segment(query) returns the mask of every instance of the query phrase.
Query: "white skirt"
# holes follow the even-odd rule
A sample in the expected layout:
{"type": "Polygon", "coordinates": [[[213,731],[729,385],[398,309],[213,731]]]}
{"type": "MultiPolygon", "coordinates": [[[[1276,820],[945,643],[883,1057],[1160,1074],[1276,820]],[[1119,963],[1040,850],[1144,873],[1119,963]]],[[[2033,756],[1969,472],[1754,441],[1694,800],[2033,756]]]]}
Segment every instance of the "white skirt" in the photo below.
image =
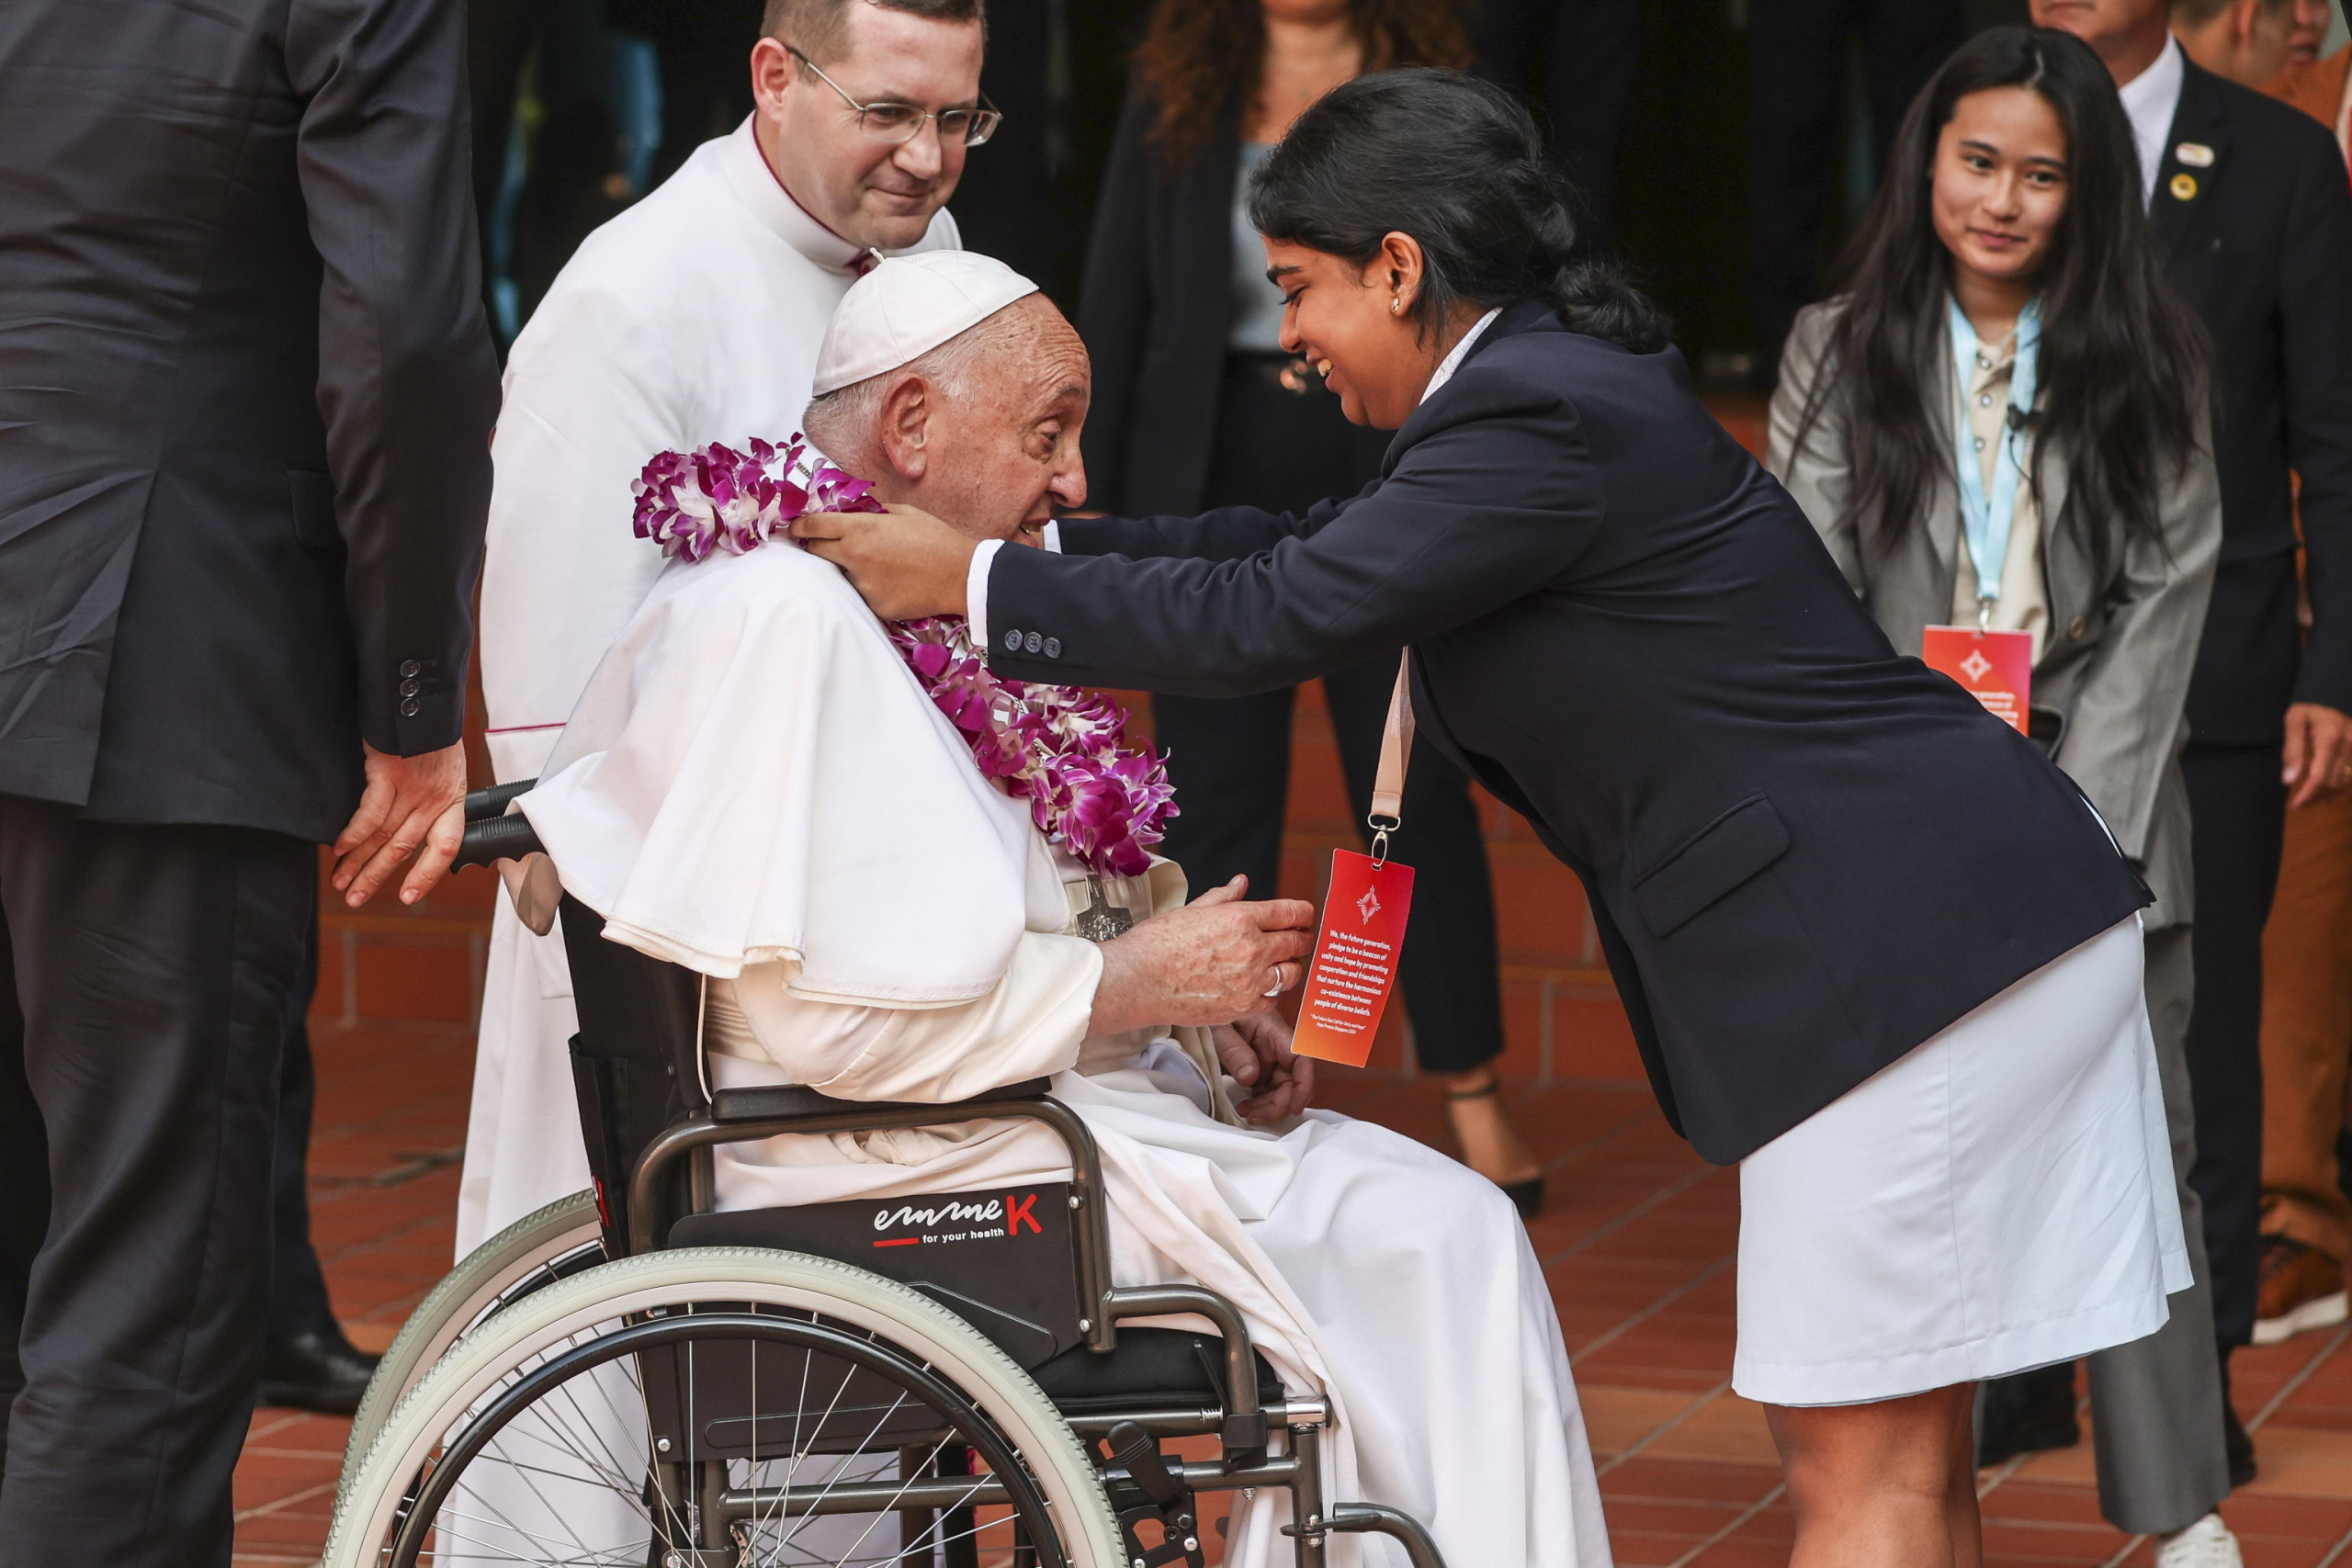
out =
{"type": "Polygon", "coordinates": [[[2143,942],[2136,915],[2023,978],[1742,1162],[1735,1392],[1780,1406],[1871,1403],[2047,1365],[2148,1336],[2167,1321],[2166,1294],[2190,1285],[2159,1077],[2143,991],[2143,942]]]}

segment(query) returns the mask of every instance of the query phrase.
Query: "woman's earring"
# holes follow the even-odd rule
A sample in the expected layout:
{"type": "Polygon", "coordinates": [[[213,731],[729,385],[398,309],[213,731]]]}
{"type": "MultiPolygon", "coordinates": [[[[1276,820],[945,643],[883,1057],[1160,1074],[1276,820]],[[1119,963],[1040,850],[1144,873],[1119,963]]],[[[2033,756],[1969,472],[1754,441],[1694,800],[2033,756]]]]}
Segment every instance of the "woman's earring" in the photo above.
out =
{"type": "Polygon", "coordinates": [[[1391,310],[1392,315],[1401,314],[1402,303],[1400,297],[1392,297],[1391,310]]]}

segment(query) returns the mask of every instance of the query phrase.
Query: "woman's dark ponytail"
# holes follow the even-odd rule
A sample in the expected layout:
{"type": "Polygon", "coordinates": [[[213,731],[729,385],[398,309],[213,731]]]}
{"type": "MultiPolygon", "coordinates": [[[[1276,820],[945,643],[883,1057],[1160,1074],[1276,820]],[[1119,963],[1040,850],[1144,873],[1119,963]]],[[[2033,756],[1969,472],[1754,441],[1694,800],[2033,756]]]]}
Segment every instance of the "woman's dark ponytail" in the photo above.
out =
{"type": "Polygon", "coordinates": [[[1413,309],[1419,324],[1434,331],[1462,302],[1487,309],[1543,299],[1575,330],[1642,354],[1666,347],[1670,328],[1664,315],[1612,265],[1577,253],[1574,191],[1547,157],[1532,120],[1516,100],[1498,87],[1459,73],[1417,68],[1370,73],[1338,87],[1304,114],[1252,177],[1250,195],[1250,221],[1266,236],[1364,264],[1392,231],[1409,234],[1422,248],[1428,276],[1413,309]]]}

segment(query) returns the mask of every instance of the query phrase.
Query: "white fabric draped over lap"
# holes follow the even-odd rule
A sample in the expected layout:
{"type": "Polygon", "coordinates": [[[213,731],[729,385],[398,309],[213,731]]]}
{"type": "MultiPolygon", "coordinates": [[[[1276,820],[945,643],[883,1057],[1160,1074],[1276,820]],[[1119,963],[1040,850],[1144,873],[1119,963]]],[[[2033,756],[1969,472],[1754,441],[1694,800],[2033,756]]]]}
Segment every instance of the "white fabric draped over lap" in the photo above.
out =
{"type": "MultiPolygon", "coordinates": [[[[1337,1416],[1326,1459],[1331,1495],[1403,1507],[1430,1524],[1451,1562],[1601,1568],[1609,1560],[1589,1453],[1547,1288],[1512,1204],[1489,1183],[1411,1139],[1323,1112],[1267,1131],[1219,1119],[1213,1057],[1155,1031],[1083,1041],[1092,991],[1065,934],[1089,898],[1084,872],[1035,832],[1024,804],[990,785],[838,572],[777,544],[666,575],[598,671],[527,810],[572,893],[617,922],[605,935],[715,973],[706,1031],[713,1086],[821,1082],[842,1092],[940,1101],[1045,1071],[1096,1135],[1105,1164],[1116,1280],[1196,1281],[1230,1298],[1290,1386],[1323,1392],[1337,1416]],[[1024,944],[1047,948],[1035,972],[1012,973],[1024,944]]],[[[780,1139],[718,1150],[719,1205],[738,1209],[967,1189],[1062,1170],[1061,1145],[1040,1128],[985,1122],[934,1131],[780,1139]]],[[[1289,1560],[1287,1498],[1263,1492],[1242,1505],[1227,1561],[1263,1568],[1289,1560]]],[[[1140,918],[1183,900],[1182,875],[1168,865],[1105,889],[1140,918]]],[[[1334,1565],[1403,1563],[1388,1542],[1347,1538],[1331,1543],[1334,1565]]]]}
{"type": "MultiPolygon", "coordinates": [[[[536,777],[592,672],[662,568],[659,550],[632,534],[630,481],[655,453],[792,434],[808,400],[817,354],[858,251],[800,209],[766,166],[748,122],[702,146],[655,191],[592,234],[567,263],[513,347],[505,376],[481,606],[481,665],[492,770],[502,783],[536,777]]],[[[458,1257],[525,1213],[587,1186],[566,1043],[577,1026],[560,932],[533,937],[502,897],[495,911],[458,1209],[458,1257]]],[[[952,216],[943,209],[914,250],[958,247],[952,216]]]]}
{"type": "MultiPolygon", "coordinates": [[[[742,555],[671,566],[592,679],[539,784],[520,803],[573,896],[606,918],[606,938],[705,974],[730,979],[749,966],[785,964],[788,990],[804,997],[905,1008],[949,1005],[986,995],[1004,976],[1026,920],[1035,832],[989,782],[838,569],[781,541],[742,555]]],[[[1035,897],[1058,928],[1066,918],[1058,879],[1041,862],[1035,897]]]]}

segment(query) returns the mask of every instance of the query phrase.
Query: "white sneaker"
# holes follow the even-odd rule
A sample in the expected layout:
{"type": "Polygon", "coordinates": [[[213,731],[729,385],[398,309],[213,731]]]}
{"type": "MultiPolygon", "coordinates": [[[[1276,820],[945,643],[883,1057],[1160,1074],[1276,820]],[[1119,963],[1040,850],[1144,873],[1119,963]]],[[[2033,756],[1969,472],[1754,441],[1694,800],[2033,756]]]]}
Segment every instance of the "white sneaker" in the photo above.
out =
{"type": "Polygon", "coordinates": [[[2157,1538],[2154,1568],[2243,1568],[2243,1561],[2236,1540],[2217,1513],[2210,1513],[2183,1530],[2157,1538]]]}

